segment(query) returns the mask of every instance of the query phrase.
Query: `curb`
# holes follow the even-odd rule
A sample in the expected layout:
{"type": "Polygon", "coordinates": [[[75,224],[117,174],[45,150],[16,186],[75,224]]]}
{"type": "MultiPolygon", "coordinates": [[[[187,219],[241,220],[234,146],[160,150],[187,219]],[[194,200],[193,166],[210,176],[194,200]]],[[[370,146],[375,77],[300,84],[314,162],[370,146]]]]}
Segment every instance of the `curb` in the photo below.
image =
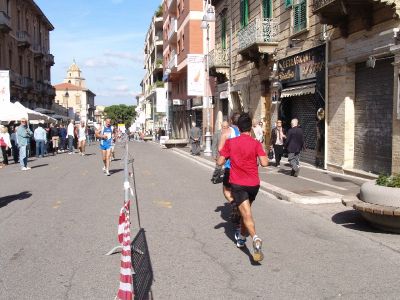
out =
{"type": "MultiPolygon", "coordinates": [[[[303,196],[273,185],[261,180],[260,185],[260,189],[272,195],[278,199],[294,203],[301,204],[311,204],[309,205],[318,204],[324,204],[341,203],[342,199],[341,197],[325,196],[312,197],[310,196],[303,196]]],[[[213,168],[216,164],[202,157],[189,155],[189,153],[183,150],[175,148],[170,149],[177,154],[189,159],[197,163],[209,166],[213,168]]]]}

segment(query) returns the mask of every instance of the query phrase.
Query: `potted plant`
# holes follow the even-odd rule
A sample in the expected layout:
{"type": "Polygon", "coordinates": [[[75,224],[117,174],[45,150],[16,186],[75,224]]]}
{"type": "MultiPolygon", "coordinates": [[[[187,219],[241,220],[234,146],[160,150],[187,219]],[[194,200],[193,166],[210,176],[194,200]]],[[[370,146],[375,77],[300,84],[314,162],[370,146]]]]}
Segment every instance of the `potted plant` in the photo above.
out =
{"type": "Polygon", "coordinates": [[[400,207],[400,174],[396,174],[391,176],[384,175],[380,175],[376,181],[372,181],[364,183],[361,187],[360,192],[360,199],[365,202],[380,205],[394,207],[400,207]]]}

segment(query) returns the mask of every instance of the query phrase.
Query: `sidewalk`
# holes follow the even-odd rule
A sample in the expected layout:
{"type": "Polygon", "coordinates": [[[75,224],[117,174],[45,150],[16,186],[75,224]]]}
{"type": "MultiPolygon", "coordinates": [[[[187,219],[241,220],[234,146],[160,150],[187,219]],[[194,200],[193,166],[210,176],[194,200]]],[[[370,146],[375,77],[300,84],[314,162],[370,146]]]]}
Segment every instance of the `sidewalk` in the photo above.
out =
{"type": "MultiPolygon", "coordinates": [[[[289,164],[287,158],[283,158],[280,167],[269,166],[265,168],[260,167],[261,189],[271,194],[280,199],[292,202],[306,204],[339,203],[344,195],[355,195],[359,194],[360,186],[368,180],[352,176],[340,174],[324,170],[318,169],[311,165],[305,163],[301,163],[301,169],[299,177],[294,177],[290,176],[291,169],[289,164]]],[[[189,147],[183,148],[173,148],[171,150],[183,156],[213,168],[215,165],[213,158],[205,156],[202,151],[201,156],[191,156],[189,147]]],[[[212,173],[210,171],[210,180],[212,173]]]]}

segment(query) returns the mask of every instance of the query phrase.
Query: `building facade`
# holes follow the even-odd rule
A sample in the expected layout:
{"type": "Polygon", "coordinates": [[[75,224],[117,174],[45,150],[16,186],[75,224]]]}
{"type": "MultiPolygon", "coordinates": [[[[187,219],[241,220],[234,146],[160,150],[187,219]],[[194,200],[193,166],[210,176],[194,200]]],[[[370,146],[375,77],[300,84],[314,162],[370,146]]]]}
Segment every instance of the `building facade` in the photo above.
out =
{"type": "Polygon", "coordinates": [[[76,121],[91,122],[95,121],[94,115],[95,109],[95,94],[91,90],[86,87],[86,80],[82,76],[82,72],[75,62],[68,69],[66,78],[65,78],[63,83],[57,84],[55,86],[56,91],[55,104],[67,109],[67,114],[68,118],[76,120],[76,121]]]}
{"type": "Polygon", "coordinates": [[[144,105],[146,105],[146,119],[144,129],[147,131],[155,132],[158,128],[167,129],[167,111],[166,90],[162,79],[163,75],[163,26],[162,9],[160,8],[153,17],[146,36],[144,50],[144,68],[146,72],[141,84],[142,88],[142,92],[144,99],[144,105]]]}
{"type": "Polygon", "coordinates": [[[206,34],[201,27],[204,13],[205,2],[201,0],[163,0],[163,38],[164,42],[163,51],[164,80],[166,81],[168,104],[169,109],[168,113],[171,135],[174,138],[188,138],[188,134],[191,122],[196,122],[197,126],[203,129],[203,135],[205,134],[207,125],[212,125],[212,120],[207,124],[207,112],[210,112],[211,106],[207,104],[206,92],[211,90],[213,79],[206,76],[205,67],[206,34]],[[192,75],[192,66],[191,61],[199,61],[198,68],[191,81],[187,77],[192,75]],[[200,90],[196,92],[187,84],[199,83],[200,90]]]}
{"type": "Polygon", "coordinates": [[[400,173],[400,138],[399,69],[400,54],[399,53],[400,1],[396,0],[380,1],[356,1],[314,0],[312,13],[319,16],[322,23],[330,26],[328,48],[327,83],[328,90],[327,101],[328,128],[327,133],[327,167],[335,171],[361,174],[400,173]]]}
{"type": "Polygon", "coordinates": [[[50,70],[54,63],[54,57],[50,52],[50,31],[54,30],[53,26],[41,10],[33,0],[0,0],[0,70],[9,70],[10,84],[10,97],[12,102],[18,101],[28,108],[32,109],[39,108],[50,109],[54,101],[55,91],[51,83],[51,74],[50,70]]]}

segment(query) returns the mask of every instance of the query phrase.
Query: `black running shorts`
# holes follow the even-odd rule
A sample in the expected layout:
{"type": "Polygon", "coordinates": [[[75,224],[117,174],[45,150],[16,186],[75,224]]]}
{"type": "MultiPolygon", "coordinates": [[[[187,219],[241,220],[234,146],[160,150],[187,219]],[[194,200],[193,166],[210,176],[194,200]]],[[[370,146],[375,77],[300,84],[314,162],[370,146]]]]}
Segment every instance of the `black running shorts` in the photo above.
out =
{"type": "Polygon", "coordinates": [[[233,184],[231,184],[231,193],[234,200],[237,206],[240,206],[244,201],[249,200],[250,204],[255,200],[256,196],[258,193],[260,186],[245,186],[233,184]]]}
{"type": "Polygon", "coordinates": [[[224,170],[223,185],[224,186],[228,188],[232,187],[231,186],[230,181],[229,183],[230,172],[230,168],[225,168],[224,170]]]}

